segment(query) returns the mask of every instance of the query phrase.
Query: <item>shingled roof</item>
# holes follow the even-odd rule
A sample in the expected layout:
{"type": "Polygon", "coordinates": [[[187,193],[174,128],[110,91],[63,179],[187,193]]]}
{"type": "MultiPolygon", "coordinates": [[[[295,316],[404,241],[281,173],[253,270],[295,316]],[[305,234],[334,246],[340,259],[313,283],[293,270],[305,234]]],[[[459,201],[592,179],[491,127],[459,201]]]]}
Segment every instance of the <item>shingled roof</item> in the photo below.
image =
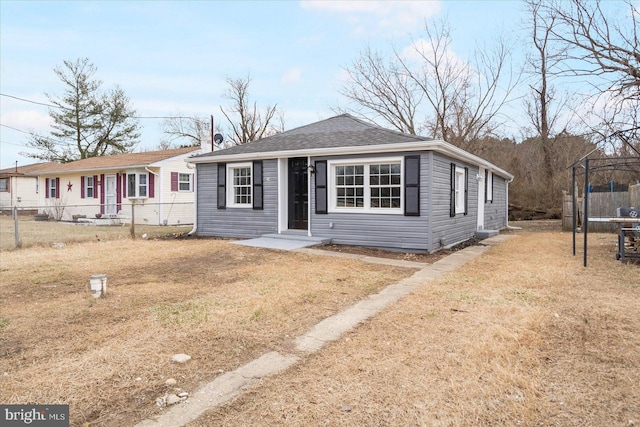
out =
{"type": "Polygon", "coordinates": [[[189,162],[195,164],[216,163],[232,161],[246,161],[259,159],[313,156],[379,154],[385,153],[419,151],[436,151],[455,159],[466,161],[486,168],[508,179],[513,179],[512,175],[487,161],[442,140],[413,135],[383,128],[356,118],[347,113],[287,131],[249,143],[190,157],[189,162]]]}
{"type": "Polygon", "coordinates": [[[200,155],[194,158],[203,158],[230,155],[287,151],[302,151],[314,149],[348,147],[401,143],[431,140],[427,138],[406,134],[383,128],[363,121],[348,114],[343,114],[248,143],[200,155]]]}
{"type": "Polygon", "coordinates": [[[121,168],[143,167],[152,165],[157,162],[199,150],[199,147],[186,147],[184,148],[144,152],[95,157],[64,163],[51,162],[40,164],[40,166],[29,171],[24,172],[25,175],[33,175],[84,171],[99,170],[105,170],[121,168]]]}
{"type": "Polygon", "coordinates": [[[16,166],[0,170],[0,178],[15,176],[35,175],[40,170],[46,170],[53,162],[45,162],[43,163],[37,163],[20,166],[16,166]]]}

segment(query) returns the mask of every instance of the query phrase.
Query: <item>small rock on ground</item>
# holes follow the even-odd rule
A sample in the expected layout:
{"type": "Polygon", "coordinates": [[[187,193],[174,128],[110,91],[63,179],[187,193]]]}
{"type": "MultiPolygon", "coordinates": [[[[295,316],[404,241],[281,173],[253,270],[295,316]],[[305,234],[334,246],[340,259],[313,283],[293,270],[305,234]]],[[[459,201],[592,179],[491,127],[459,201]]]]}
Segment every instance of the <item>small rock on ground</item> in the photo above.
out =
{"type": "Polygon", "coordinates": [[[191,358],[191,356],[184,354],[177,354],[172,357],[172,361],[176,362],[177,363],[184,363],[190,360],[191,358]]]}

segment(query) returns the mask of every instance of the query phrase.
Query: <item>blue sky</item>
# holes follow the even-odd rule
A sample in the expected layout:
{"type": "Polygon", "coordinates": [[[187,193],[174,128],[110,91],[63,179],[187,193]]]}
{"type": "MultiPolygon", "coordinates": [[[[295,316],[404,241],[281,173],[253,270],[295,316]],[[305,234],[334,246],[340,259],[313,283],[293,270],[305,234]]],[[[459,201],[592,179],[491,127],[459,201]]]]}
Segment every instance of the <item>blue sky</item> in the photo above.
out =
{"type": "MultiPolygon", "coordinates": [[[[219,106],[229,104],[224,98],[226,77],[238,78],[251,74],[250,97],[261,105],[277,103],[285,118],[285,126],[289,129],[332,116],[331,106],[344,103],[339,94],[344,69],[367,44],[375,49],[388,50],[393,46],[404,48],[421,36],[425,20],[446,16],[453,30],[455,54],[464,58],[477,43],[489,42],[500,31],[516,42],[523,20],[523,5],[518,1],[412,1],[390,2],[364,1],[243,2],[203,1],[112,1],[64,2],[13,1],[1,0],[0,5],[0,93],[39,102],[48,102],[45,94],[62,94],[64,86],[52,71],[64,61],[87,57],[99,69],[95,77],[103,81],[103,90],[119,85],[129,97],[139,116],[170,116],[178,111],[187,116],[214,116],[216,121],[224,122],[219,106]]],[[[36,162],[17,154],[25,150],[26,130],[48,133],[50,124],[47,107],[0,96],[0,168],[36,162]]],[[[157,148],[161,137],[161,119],[142,119],[141,141],[137,149],[157,148]]]]}

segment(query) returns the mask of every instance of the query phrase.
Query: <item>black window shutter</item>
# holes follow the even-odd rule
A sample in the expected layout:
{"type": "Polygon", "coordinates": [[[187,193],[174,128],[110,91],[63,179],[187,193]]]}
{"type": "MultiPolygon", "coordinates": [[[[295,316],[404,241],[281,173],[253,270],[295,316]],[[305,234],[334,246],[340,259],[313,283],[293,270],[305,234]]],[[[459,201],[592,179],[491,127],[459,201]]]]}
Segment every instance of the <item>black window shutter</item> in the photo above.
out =
{"type": "Polygon", "coordinates": [[[217,186],[217,209],[226,209],[226,163],[218,163],[217,166],[218,183],[217,186]]]}
{"type": "Polygon", "coordinates": [[[315,185],[316,199],[315,214],[328,214],[327,203],[327,162],[323,160],[324,161],[315,161],[315,185]]]}
{"type": "Polygon", "coordinates": [[[420,184],[420,156],[418,155],[405,156],[405,198],[404,203],[405,209],[404,216],[420,216],[420,200],[419,196],[420,184]]]}
{"type": "Polygon", "coordinates": [[[484,182],[485,184],[484,188],[485,192],[485,203],[489,202],[488,201],[488,181],[489,173],[488,169],[485,169],[485,178],[484,182]]]}
{"type": "Polygon", "coordinates": [[[253,161],[253,192],[252,196],[253,202],[253,210],[263,210],[263,161],[253,161]]]}
{"type": "Polygon", "coordinates": [[[468,180],[469,176],[468,169],[467,167],[464,168],[465,174],[465,178],[464,199],[464,215],[468,215],[468,180]]]}
{"type": "Polygon", "coordinates": [[[171,190],[172,192],[176,192],[179,191],[179,179],[178,172],[171,172],[170,176],[171,190]]]}
{"type": "Polygon", "coordinates": [[[455,208],[455,197],[456,175],[456,165],[453,163],[451,163],[450,176],[450,217],[454,217],[456,213],[455,208]]]}

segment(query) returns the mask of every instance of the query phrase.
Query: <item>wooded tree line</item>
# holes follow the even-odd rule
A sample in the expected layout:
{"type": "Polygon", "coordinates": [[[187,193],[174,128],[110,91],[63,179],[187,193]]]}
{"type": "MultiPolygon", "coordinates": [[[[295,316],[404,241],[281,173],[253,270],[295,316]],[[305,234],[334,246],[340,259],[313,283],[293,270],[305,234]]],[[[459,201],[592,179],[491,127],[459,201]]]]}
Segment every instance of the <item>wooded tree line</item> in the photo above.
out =
{"type": "MultiPolygon", "coordinates": [[[[422,35],[407,48],[386,54],[367,46],[345,68],[347,77],[340,91],[348,104],[334,107],[336,112],[347,112],[398,131],[442,139],[480,156],[513,173],[516,177],[510,188],[511,203],[539,210],[548,210],[560,207],[562,190],[570,190],[570,164],[593,150],[596,156],[640,156],[640,41],[638,37],[638,9],[632,0],[609,2],[578,0],[523,0],[525,24],[520,39],[496,37],[490,45],[476,47],[466,59],[454,54],[451,46],[455,36],[446,20],[426,22],[422,35]],[[523,64],[514,63],[513,53],[527,45],[527,55],[523,64]],[[506,135],[504,130],[515,126],[519,135],[506,135]]],[[[136,115],[128,99],[118,87],[108,92],[100,93],[100,81],[93,79],[96,69],[86,58],[75,62],[65,61],[64,67],[54,69],[67,88],[62,96],[48,98],[55,107],[49,111],[55,125],[50,137],[32,135],[29,145],[38,151],[29,155],[39,159],[64,161],[133,150],[139,136],[136,115]]],[[[246,143],[284,130],[284,115],[276,105],[261,107],[249,95],[251,76],[227,79],[226,104],[219,109],[226,122],[217,124],[216,132],[225,133],[225,146],[246,143]]],[[[164,140],[161,146],[196,145],[211,139],[211,120],[206,117],[191,117],[179,113],[163,122],[164,140]]],[[[594,179],[634,182],[640,178],[640,169],[601,172],[594,179]]]]}
{"type": "MultiPolygon", "coordinates": [[[[530,46],[525,63],[519,66],[512,61],[512,53],[517,47],[502,38],[496,38],[492,46],[476,48],[466,60],[454,55],[450,47],[454,37],[446,20],[425,23],[424,36],[414,41],[410,48],[385,55],[366,46],[346,69],[348,78],[341,93],[351,102],[336,110],[349,112],[404,132],[440,138],[491,161],[516,175],[510,194],[513,203],[540,210],[560,208],[562,189],[570,190],[570,164],[596,148],[595,156],[640,156],[638,113],[640,102],[640,56],[638,33],[638,10],[632,1],[607,2],[576,0],[524,0],[526,24],[520,45],[530,46]],[[509,112],[520,111],[518,144],[514,135],[504,135],[505,126],[515,118],[505,118],[507,107],[509,112]]],[[[625,171],[602,172],[593,179],[634,182],[640,178],[640,168],[625,171]]]]}

